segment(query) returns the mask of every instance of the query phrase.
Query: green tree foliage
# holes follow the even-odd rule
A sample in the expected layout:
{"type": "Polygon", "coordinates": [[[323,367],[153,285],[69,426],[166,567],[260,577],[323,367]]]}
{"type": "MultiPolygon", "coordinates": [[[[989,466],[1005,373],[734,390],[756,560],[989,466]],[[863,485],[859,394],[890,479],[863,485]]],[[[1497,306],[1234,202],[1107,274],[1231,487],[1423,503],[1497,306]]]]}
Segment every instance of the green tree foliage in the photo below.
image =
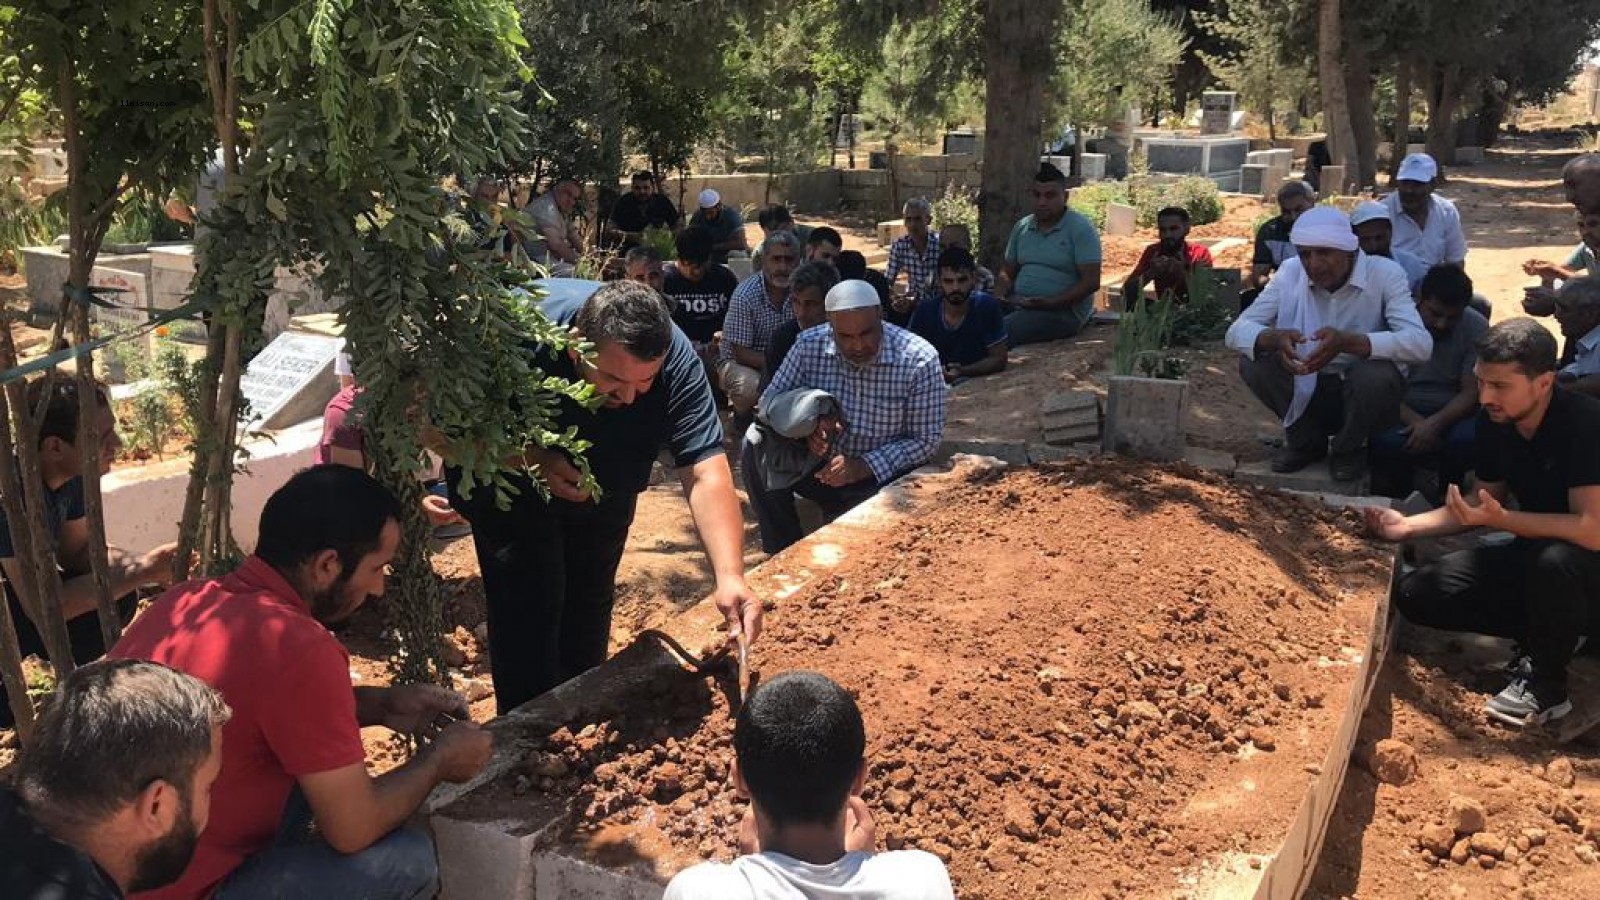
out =
{"type": "Polygon", "coordinates": [[[1292,38],[1289,27],[1292,17],[1285,15],[1285,4],[1274,0],[1227,0],[1208,11],[1196,11],[1193,16],[1200,28],[1212,38],[1217,51],[1197,50],[1198,56],[1221,84],[1237,92],[1243,106],[1262,115],[1266,119],[1271,135],[1276,137],[1276,116],[1292,108],[1313,89],[1304,54],[1291,54],[1292,38]]]}
{"type": "Polygon", "coordinates": [[[1171,81],[1188,41],[1175,15],[1153,11],[1148,0],[1085,0],[1069,4],[1066,27],[1060,34],[1055,72],[1049,86],[1049,118],[1054,126],[1100,124],[1117,115],[1120,105],[1163,91],[1171,81]]]}
{"type": "MultiPolygon", "coordinates": [[[[254,147],[225,193],[202,244],[196,290],[216,296],[220,314],[259,322],[256,306],[277,265],[306,264],[315,267],[323,290],[348,298],[342,317],[365,407],[368,445],[377,472],[414,511],[421,497],[414,473],[421,462],[420,422],[430,422],[449,441],[466,490],[490,490],[503,499],[512,489],[504,463],[530,444],[563,448],[579,456],[586,447],[572,434],[550,428],[560,398],[590,399],[590,388],[551,377],[533,366],[524,342],[563,346],[567,338],[537,313],[523,273],[487,259],[462,216],[462,206],[439,186],[444,173],[488,171],[507,167],[526,153],[527,117],[518,107],[524,43],[513,5],[502,0],[373,0],[344,4],[285,4],[241,46],[241,72],[249,91],[254,147]]],[[[425,553],[426,523],[412,515],[391,591],[401,642],[400,675],[414,680],[440,677],[434,662],[441,626],[436,581],[425,553]]]]}

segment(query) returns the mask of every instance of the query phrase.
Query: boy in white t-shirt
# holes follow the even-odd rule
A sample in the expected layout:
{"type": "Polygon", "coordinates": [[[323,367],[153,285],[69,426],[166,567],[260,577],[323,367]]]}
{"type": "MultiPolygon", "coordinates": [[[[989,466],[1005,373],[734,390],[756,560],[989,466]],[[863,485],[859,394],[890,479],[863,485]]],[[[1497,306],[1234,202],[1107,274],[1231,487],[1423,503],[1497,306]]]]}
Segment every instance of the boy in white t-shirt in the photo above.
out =
{"type": "Polygon", "coordinates": [[[927,852],[910,850],[874,854],[874,829],[869,811],[859,795],[866,775],[864,724],[852,695],[825,676],[811,672],[795,671],[782,674],[753,691],[736,720],[734,777],[737,790],[752,801],[739,834],[743,855],[729,864],[706,862],[679,873],[667,887],[663,900],[953,900],[953,889],[942,861],[927,852]]]}

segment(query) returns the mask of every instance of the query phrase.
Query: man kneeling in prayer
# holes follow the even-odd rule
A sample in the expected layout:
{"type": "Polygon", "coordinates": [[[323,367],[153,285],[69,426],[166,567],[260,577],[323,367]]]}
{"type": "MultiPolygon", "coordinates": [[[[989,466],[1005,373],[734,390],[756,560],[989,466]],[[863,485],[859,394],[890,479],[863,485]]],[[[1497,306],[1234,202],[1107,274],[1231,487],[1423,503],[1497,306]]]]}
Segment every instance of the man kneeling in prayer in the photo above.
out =
{"type": "Polygon", "coordinates": [[[1298,256],[1285,262],[1260,296],[1228,329],[1226,343],[1243,354],[1241,375],[1254,394],[1284,421],[1286,445],[1270,464],[1275,473],[1295,472],[1329,455],[1331,434],[1331,475],[1341,481],[1357,481],[1364,473],[1368,438],[1398,423],[1406,384],[1404,365],[1426,363],[1432,351],[1432,339],[1420,318],[1403,270],[1394,261],[1361,253],[1347,217],[1334,207],[1316,207],[1298,217],[1290,234],[1298,256]]]}
{"type": "Polygon", "coordinates": [[[824,675],[796,670],[781,674],[755,690],[738,714],[734,736],[734,784],[740,795],[751,799],[738,836],[742,856],[728,864],[707,862],[679,873],[668,885],[663,900],[825,900],[950,900],[954,892],[943,862],[925,851],[904,850],[876,853],[872,816],[860,795],[866,778],[864,722],[852,695],[824,675]]]}
{"type": "Polygon", "coordinates": [[[1393,590],[1396,607],[1412,622],[1429,627],[1514,638],[1520,646],[1507,668],[1508,686],[1486,703],[1489,716],[1516,725],[1545,723],[1563,718],[1572,708],[1567,689],[1568,665],[1582,638],[1600,625],[1600,434],[1600,400],[1557,386],[1555,338],[1533,319],[1518,318],[1493,326],[1478,346],[1476,372],[1481,408],[1477,424],[1477,493],[1469,499],[1451,485],[1445,507],[1407,517],[1392,509],[1367,509],[1368,526],[1381,538],[1398,542],[1450,535],[1481,527],[1513,534],[1514,540],[1460,550],[1405,575],[1393,590]]]}

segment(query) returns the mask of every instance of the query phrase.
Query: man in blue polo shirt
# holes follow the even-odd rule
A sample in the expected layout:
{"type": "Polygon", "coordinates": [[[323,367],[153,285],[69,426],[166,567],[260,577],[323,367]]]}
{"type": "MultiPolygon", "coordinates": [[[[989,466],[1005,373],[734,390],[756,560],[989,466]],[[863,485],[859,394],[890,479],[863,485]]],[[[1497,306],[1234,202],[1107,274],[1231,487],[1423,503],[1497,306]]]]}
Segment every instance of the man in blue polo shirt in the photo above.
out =
{"type": "Polygon", "coordinates": [[[607,655],[615,579],[640,495],[649,484],[652,465],[663,445],[669,449],[717,582],[712,596],[731,627],[754,640],[760,628],[761,604],[744,580],[742,519],[709,381],[690,341],[674,324],[660,294],[640,283],[548,279],[542,308],[549,321],[572,328],[595,348],[588,358],[531,346],[539,369],[552,376],[589,381],[606,401],[593,411],[562,397],[551,430],[575,429],[579,438],[591,443],[585,458],[601,491],[598,498],[583,486],[579,468],[560,451],[528,447],[523,458],[550,491],[546,501],[524,475],[514,479],[520,490],[507,509],[498,509],[493,491],[480,489],[462,498],[452,477],[452,505],[471,522],[486,595],[492,675],[501,714],[603,662],[607,655]]]}
{"type": "Polygon", "coordinates": [[[942,296],[926,299],[916,307],[909,324],[909,330],[926,340],[938,351],[946,382],[952,384],[962,379],[1001,372],[1006,368],[1008,351],[1003,313],[997,300],[975,288],[977,266],[970,253],[957,246],[942,251],[938,261],[938,286],[942,296]]]}
{"type": "Polygon", "coordinates": [[[1090,319],[1101,280],[1102,253],[1099,237],[1092,223],[1084,216],[1067,208],[1066,176],[1053,165],[1042,164],[1032,188],[1034,213],[1018,221],[1009,239],[997,287],[999,297],[1011,311],[1005,318],[1010,346],[1068,338],[1077,334],[1090,319]]]}

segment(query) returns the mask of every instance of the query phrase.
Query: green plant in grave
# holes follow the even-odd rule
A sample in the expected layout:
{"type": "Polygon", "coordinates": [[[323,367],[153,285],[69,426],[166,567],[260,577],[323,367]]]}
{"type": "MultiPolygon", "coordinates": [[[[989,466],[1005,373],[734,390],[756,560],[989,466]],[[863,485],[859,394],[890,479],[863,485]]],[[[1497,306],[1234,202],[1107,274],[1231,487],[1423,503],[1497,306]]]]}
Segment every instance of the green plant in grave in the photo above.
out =
{"type": "Polygon", "coordinates": [[[160,391],[164,397],[177,399],[183,412],[176,424],[179,429],[191,443],[199,436],[197,421],[201,404],[201,361],[191,359],[175,341],[160,339],[151,363],[152,373],[160,385],[160,391]]]}
{"type": "Polygon", "coordinates": [[[655,250],[663,261],[670,261],[676,259],[676,246],[673,230],[663,226],[653,226],[645,230],[642,235],[642,244],[655,250]]]}
{"type": "Polygon", "coordinates": [[[1148,301],[1140,303],[1131,310],[1124,312],[1118,322],[1117,332],[1113,347],[1113,376],[1132,376],[1145,365],[1140,361],[1153,357],[1160,357],[1169,340],[1174,300],[1173,294],[1169,291],[1153,302],[1148,301]]]}
{"type": "Polygon", "coordinates": [[[1196,346],[1222,340],[1235,315],[1222,301],[1215,271],[1209,268],[1197,268],[1189,274],[1187,281],[1189,296],[1188,303],[1174,307],[1168,340],[1170,346],[1196,346]]]}

